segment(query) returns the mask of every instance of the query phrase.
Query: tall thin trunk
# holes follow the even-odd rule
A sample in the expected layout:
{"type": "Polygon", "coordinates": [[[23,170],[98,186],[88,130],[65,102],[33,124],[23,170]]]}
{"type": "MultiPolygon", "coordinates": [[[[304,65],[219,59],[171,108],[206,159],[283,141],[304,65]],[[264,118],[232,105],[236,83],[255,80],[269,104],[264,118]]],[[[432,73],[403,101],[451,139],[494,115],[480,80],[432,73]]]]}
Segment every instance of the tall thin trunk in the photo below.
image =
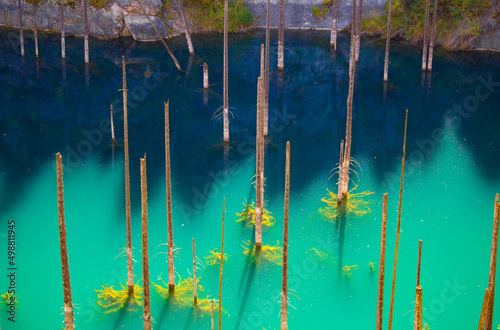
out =
{"type": "Polygon", "coordinates": [[[147,193],[147,184],[146,161],[146,155],[143,156],[145,157],[140,159],[141,183],[141,193],[142,215],[141,230],[142,228],[142,254],[143,288],[143,321],[145,330],[152,330],[151,319],[150,292],[149,269],[148,246],[148,216],[147,193]]]}
{"type": "Polygon", "coordinates": [[[285,181],[285,186],[284,209],[284,221],[283,244],[283,256],[282,279],[281,314],[281,330],[285,330],[288,329],[287,322],[287,315],[288,293],[287,295],[288,287],[288,237],[289,215],[289,197],[290,187],[289,189],[290,181],[290,144],[291,143],[287,142],[286,147],[286,158],[285,181]]]}
{"type": "Polygon", "coordinates": [[[338,187],[338,195],[337,193],[338,199],[338,203],[340,203],[342,198],[342,185],[343,179],[342,181],[343,175],[343,166],[344,146],[344,140],[341,140],[340,148],[339,167],[338,174],[339,172],[338,187]]]}
{"type": "Polygon", "coordinates": [[[166,174],[166,193],[167,215],[167,230],[168,260],[168,276],[169,290],[175,290],[175,272],[174,268],[173,235],[172,212],[171,180],[170,152],[169,122],[169,101],[164,104],[165,114],[165,152],[166,174]]]}
{"type": "Polygon", "coordinates": [[[484,330],[488,311],[488,308],[490,296],[490,289],[486,287],[485,294],[483,299],[483,303],[481,311],[479,324],[478,329],[479,330],[484,330]]]}
{"type": "Polygon", "coordinates": [[[421,330],[422,328],[422,289],[420,285],[420,276],[421,262],[422,240],[419,240],[418,258],[417,273],[416,295],[415,306],[414,329],[415,330],[421,330]]]}
{"type": "Polygon", "coordinates": [[[21,54],[24,58],[25,53],[24,48],[24,41],[23,30],[22,13],[22,9],[21,0],[18,0],[19,17],[19,21],[20,27],[19,26],[20,32],[20,40],[21,54]]]}
{"type": "Polygon", "coordinates": [[[421,262],[421,258],[422,244],[422,240],[419,240],[418,258],[417,273],[417,280],[416,285],[417,287],[420,286],[420,278],[421,262]]]}
{"type": "Polygon", "coordinates": [[[89,31],[88,30],[89,26],[88,28],[87,8],[87,1],[89,0],[82,0],[83,2],[83,9],[84,29],[84,47],[85,59],[85,63],[89,63],[89,54],[88,35],[89,31]]]}
{"type": "Polygon", "coordinates": [[[264,44],[261,44],[261,49],[260,66],[260,77],[264,79],[265,73],[265,49],[264,44]]]}
{"type": "Polygon", "coordinates": [[[335,52],[337,48],[337,37],[338,21],[339,1],[340,0],[334,0],[332,14],[332,24],[330,40],[330,47],[334,47],[335,52]]]}
{"type": "Polygon", "coordinates": [[[405,126],[404,137],[403,154],[402,161],[402,167],[400,187],[399,198],[398,215],[396,235],[395,255],[394,262],[392,282],[391,298],[390,305],[389,323],[388,328],[390,330],[392,329],[393,310],[395,293],[396,275],[398,255],[399,241],[400,236],[401,220],[401,212],[402,200],[403,188],[404,174],[405,164],[406,142],[407,124],[408,114],[408,110],[406,110],[405,126]]]}
{"type": "Polygon", "coordinates": [[[263,185],[262,174],[263,162],[261,150],[262,146],[261,142],[263,139],[263,110],[264,106],[263,95],[264,91],[263,82],[263,78],[259,76],[258,80],[257,103],[256,137],[256,196],[255,219],[255,246],[259,248],[262,244],[262,225],[263,201],[261,191],[263,190],[262,183],[263,185]]]}
{"type": "Polygon", "coordinates": [[[36,15],[37,13],[37,1],[35,0],[33,0],[33,10],[34,28],[34,33],[35,49],[35,53],[37,59],[39,56],[38,42],[37,25],[36,15]]]}
{"type": "Polygon", "coordinates": [[[427,62],[428,42],[428,36],[429,22],[429,18],[430,0],[426,0],[426,5],[425,22],[424,33],[423,48],[422,67],[422,71],[426,71],[427,69],[427,62]]]}
{"type": "Polygon", "coordinates": [[[270,0],[267,0],[266,24],[266,35],[265,58],[265,67],[264,90],[264,101],[265,99],[264,108],[264,136],[268,136],[268,119],[269,97],[269,75],[270,67],[269,69],[270,43],[270,0]]]}
{"type": "Polygon", "coordinates": [[[204,89],[208,89],[209,87],[209,82],[208,67],[207,63],[204,63],[203,66],[203,85],[204,89]]]}
{"type": "Polygon", "coordinates": [[[65,329],[70,330],[74,330],[74,320],[71,289],[69,265],[66,238],[66,228],[64,210],[64,198],[62,157],[59,152],[56,155],[57,181],[57,193],[58,207],[59,229],[61,264],[62,276],[64,299],[65,329]]]}
{"type": "Polygon", "coordinates": [[[110,119],[111,127],[112,143],[114,144],[116,142],[115,137],[114,127],[113,112],[113,106],[111,103],[110,108],[110,119]]]}
{"type": "Polygon", "coordinates": [[[60,0],[60,7],[61,25],[61,51],[62,59],[65,59],[66,56],[65,51],[65,41],[64,22],[64,10],[63,12],[64,4],[64,0],[60,0]]]}
{"type": "Polygon", "coordinates": [[[359,0],[358,16],[357,21],[357,31],[356,35],[357,35],[356,54],[356,55],[355,59],[357,63],[359,61],[360,45],[360,41],[362,26],[362,16],[363,4],[363,0],[359,0]]]}
{"type": "Polygon", "coordinates": [[[389,0],[388,19],[387,25],[386,44],[385,54],[384,67],[384,79],[383,77],[384,82],[388,82],[388,75],[389,55],[390,49],[391,29],[391,25],[392,5],[392,0],[389,0]]]}
{"type": "Polygon", "coordinates": [[[356,28],[357,19],[356,14],[356,8],[357,4],[356,0],[352,0],[352,9],[351,26],[351,39],[355,36],[356,36],[357,29],[356,28]]]}
{"type": "Polygon", "coordinates": [[[224,9],[224,64],[223,62],[224,67],[223,98],[224,98],[223,103],[223,137],[225,142],[229,142],[229,117],[228,112],[229,114],[228,105],[228,0],[225,0],[224,9]]]}
{"type": "Polygon", "coordinates": [[[500,206],[499,203],[499,196],[500,195],[496,194],[495,199],[494,220],[492,237],[492,241],[490,261],[490,271],[489,276],[488,287],[490,290],[490,297],[488,305],[488,312],[486,320],[485,330],[491,330],[493,325],[493,317],[495,289],[496,268],[497,262],[498,239],[499,229],[500,206]]]}
{"type": "Polygon", "coordinates": [[[188,46],[189,52],[191,55],[194,55],[194,50],[189,29],[185,15],[183,4],[183,2],[184,1],[180,0],[178,1],[181,13],[181,17],[183,21],[185,29],[185,33],[188,46]]]}
{"type": "Polygon", "coordinates": [[[212,298],[211,303],[211,330],[214,330],[215,326],[214,328],[214,301],[212,298]]]}
{"type": "Polygon", "coordinates": [[[125,196],[126,218],[126,224],[127,244],[126,248],[127,260],[128,284],[129,292],[133,292],[134,288],[133,270],[132,247],[131,220],[130,188],[129,165],[128,133],[128,122],[127,99],[126,72],[125,56],[122,56],[123,101],[124,121],[124,147],[125,169],[125,196]]]}
{"type": "Polygon", "coordinates": [[[377,308],[377,313],[376,330],[382,330],[383,320],[383,307],[384,287],[385,265],[386,236],[387,218],[387,212],[388,194],[384,192],[383,199],[383,210],[382,214],[381,237],[380,251],[379,268],[379,280],[378,285],[377,308]]]}
{"type": "Polygon", "coordinates": [[[193,284],[194,300],[194,304],[198,303],[197,302],[197,287],[196,268],[196,262],[195,245],[195,241],[193,237],[192,241],[193,253],[193,284]]]}
{"type": "Polygon", "coordinates": [[[435,29],[437,17],[437,4],[438,0],[434,0],[433,18],[432,21],[430,38],[429,49],[428,61],[427,65],[427,69],[429,72],[432,71],[433,53],[435,34],[435,29]]]}
{"type": "Polygon", "coordinates": [[[278,45],[278,70],[283,70],[284,68],[284,22],[285,18],[284,16],[285,10],[284,5],[285,7],[285,0],[280,0],[279,22],[278,45]]]}
{"type": "Polygon", "coordinates": [[[221,303],[222,297],[222,282],[223,270],[224,250],[224,228],[225,208],[225,199],[224,197],[223,208],[222,226],[221,245],[221,249],[220,272],[219,293],[219,314],[218,312],[219,320],[219,325],[218,329],[221,330],[222,316],[222,307],[221,303]]]}

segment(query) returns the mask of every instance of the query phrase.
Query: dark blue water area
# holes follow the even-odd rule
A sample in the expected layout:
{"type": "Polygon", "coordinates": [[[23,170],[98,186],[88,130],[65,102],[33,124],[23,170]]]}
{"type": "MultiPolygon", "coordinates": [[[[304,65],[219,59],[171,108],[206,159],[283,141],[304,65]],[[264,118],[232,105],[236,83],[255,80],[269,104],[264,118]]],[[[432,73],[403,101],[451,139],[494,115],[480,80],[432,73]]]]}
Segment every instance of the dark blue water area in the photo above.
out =
{"type": "MultiPolygon", "coordinates": [[[[82,38],[66,38],[67,58],[64,67],[60,58],[60,35],[44,34],[39,35],[40,59],[35,61],[33,35],[25,32],[26,57],[21,59],[17,30],[2,29],[0,34],[0,166],[3,173],[0,201],[1,212],[15,207],[29,187],[30,182],[41,168],[54,163],[54,153],[62,152],[67,173],[94,157],[103,166],[110,166],[115,159],[123,159],[123,148],[117,145],[113,155],[109,125],[110,105],[114,105],[116,137],[123,138],[121,56],[126,58],[132,202],[139,205],[139,158],[147,152],[149,190],[164,189],[164,102],[170,101],[170,123],[173,182],[179,188],[180,200],[189,204],[198,192],[206,190],[224,168],[222,141],[222,122],[215,119],[214,114],[222,104],[223,53],[221,33],[193,35],[196,55],[190,58],[184,37],[166,40],[184,71],[178,71],[160,42],[140,43],[128,38],[113,40],[90,40],[90,60],[87,80],[82,38]],[[203,62],[209,65],[210,87],[205,97],[203,86],[203,62]]],[[[405,110],[409,111],[407,145],[408,167],[431,160],[444,125],[452,125],[473,153],[475,163],[487,180],[499,180],[500,138],[498,127],[500,120],[500,54],[487,52],[452,52],[436,48],[432,74],[421,74],[421,47],[392,42],[387,92],[384,97],[383,70],[385,41],[364,38],[362,42],[354,95],[352,157],[372,162],[376,179],[381,184],[387,180],[386,173],[395,171],[401,164],[405,110]]],[[[335,167],[338,161],[340,141],[345,138],[346,103],[348,91],[349,37],[340,34],[337,52],[330,50],[328,31],[286,31],[285,70],[277,72],[277,30],[272,30],[270,51],[269,138],[266,154],[266,200],[281,195],[283,190],[285,143],[290,140],[292,147],[292,193],[298,193],[316,176],[335,167]]],[[[257,30],[243,34],[231,34],[229,38],[229,92],[231,149],[228,158],[236,163],[251,159],[254,153],[257,84],[260,68],[260,45],[265,41],[265,30],[257,30]]]]}

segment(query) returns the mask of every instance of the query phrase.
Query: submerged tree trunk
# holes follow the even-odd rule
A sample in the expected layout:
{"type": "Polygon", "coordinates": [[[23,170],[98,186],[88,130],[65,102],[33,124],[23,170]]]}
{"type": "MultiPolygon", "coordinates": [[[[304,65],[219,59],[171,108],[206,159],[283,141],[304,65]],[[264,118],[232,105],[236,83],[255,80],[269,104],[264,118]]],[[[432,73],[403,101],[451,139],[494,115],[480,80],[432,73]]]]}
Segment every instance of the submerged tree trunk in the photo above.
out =
{"type": "Polygon", "coordinates": [[[197,287],[196,268],[196,261],[195,246],[195,242],[194,238],[192,238],[193,256],[193,286],[194,300],[194,304],[196,304],[198,300],[197,299],[197,287]]]}
{"type": "Polygon", "coordinates": [[[419,240],[418,260],[417,273],[416,296],[415,305],[414,326],[414,330],[421,330],[422,328],[422,288],[420,285],[420,276],[421,262],[422,240],[419,240]]]}
{"type": "Polygon", "coordinates": [[[141,185],[142,223],[141,224],[142,234],[142,257],[143,279],[143,321],[145,330],[152,330],[151,317],[150,294],[149,268],[148,245],[148,217],[147,194],[147,185],[146,162],[146,155],[143,156],[145,157],[140,159],[141,185]]]}
{"type": "Polygon", "coordinates": [[[270,67],[269,69],[270,61],[269,63],[270,49],[270,0],[267,0],[266,26],[266,35],[265,58],[265,66],[264,89],[264,136],[267,137],[268,135],[268,119],[269,97],[269,75],[270,67]]]}
{"type": "Polygon", "coordinates": [[[23,30],[22,13],[22,9],[21,0],[18,0],[19,17],[19,21],[20,27],[19,26],[20,34],[20,40],[21,54],[24,58],[25,53],[24,48],[24,41],[23,30]]]}
{"type": "Polygon", "coordinates": [[[435,34],[435,28],[437,16],[437,0],[434,0],[433,18],[432,21],[430,38],[429,51],[427,67],[428,72],[432,71],[433,53],[435,34]]]}
{"type": "Polygon", "coordinates": [[[125,196],[126,218],[126,223],[127,243],[126,248],[127,260],[128,282],[128,286],[129,292],[133,292],[134,290],[133,267],[131,233],[131,215],[130,192],[129,162],[128,137],[127,95],[126,76],[126,69],[125,58],[126,57],[122,56],[123,101],[124,121],[124,147],[125,169],[125,196]]]}
{"type": "Polygon", "coordinates": [[[219,297],[219,311],[218,315],[219,319],[218,320],[219,325],[218,329],[221,330],[222,316],[222,308],[221,304],[222,296],[222,282],[223,270],[224,250],[224,229],[225,209],[225,199],[224,197],[223,208],[222,225],[221,246],[221,253],[220,268],[219,297]]]}
{"type": "Polygon", "coordinates": [[[387,210],[388,194],[384,192],[383,199],[383,211],[382,215],[381,236],[380,252],[379,267],[379,277],[378,288],[377,305],[377,309],[376,330],[382,330],[383,320],[383,307],[384,287],[385,265],[386,236],[387,218],[387,210]]]}
{"type": "Polygon", "coordinates": [[[193,46],[189,29],[185,15],[185,13],[182,0],[178,0],[178,2],[180,9],[181,13],[181,17],[183,21],[185,29],[185,33],[188,46],[189,52],[191,55],[194,55],[194,50],[193,46]]]}
{"type": "Polygon", "coordinates": [[[496,194],[495,201],[494,218],[492,240],[491,252],[490,261],[490,271],[489,276],[488,287],[490,291],[490,296],[488,306],[488,311],[486,321],[485,330],[491,330],[493,326],[493,317],[495,289],[496,268],[497,262],[498,239],[499,229],[500,206],[498,202],[499,202],[499,196],[500,195],[496,194]]]}
{"type": "Polygon", "coordinates": [[[389,55],[390,49],[391,29],[391,25],[392,5],[392,0],[389,0],[388,19],[387,25],[386,44],[385,54],[384,67],[384,79],[383,77],[384,82],[388,82],[388,75],[389,55]]]}
{"type": "Polygon", "coordinates": [[[357,28],[357,34],[356,55],[355,59],[357,63],[359,61],[360,45],[360,39],[362,27],[361,25],[362,23],[362,16],[363,4],[363,0],[360,0],[359,5],[358,11],[357,28]]]}
{"type": "Polygon", "coordinates": [[[281,330],[285,330],[288,329],[287,323],[288,287],[288,237],[289,215],[289,195],[290,187],[289,189],[290,179],[290,144],[291,143],[287,142],[286,147],[286,156],[285,179],[285,186],[284,209],[284,221],[283,244],[283,256],[282,279],[282,285],[281,308],[281,330]]]}
{"type": "Polygon", "coordinates": [[[278,70],[283,70],[284,68],[284,10],[285,0],[280,0],[279,22],[278,51],[278,70]]]}
{"type": "Polygon", "coordinates": [[[255,219],[255,247],[262,247],[262,216],[264,211],[263,192],[263,176],[264,158],[263,160],[264,134],[263,126],[264,118],[264,94],[265,92],[263,84],[263,78],[259,76],[258,80],[257,103],[257,114],[256,137],[256,196],[255,219]]]}
{"type": "Polygon", "coordinates": [[[334,0],[332,14],[332,25],[330,39],[330,47],[334,47],[335,52],[337,48],[337,38],[338,20],[339,0],[334,0]]]}
{"type": "Polygon", "coordinates": [[[167,231],[168,261],[168,276],[169,290],[174,290],[175,288],[174,256],[173,247],[173,235],[172,212],[171,182],[170,150],[169,123],[169,101],[164,104],[165,112],[165,152],[166,174],[166,192],[167,214],[167,231]]]}
{"type": "Polygon", "coordinates": [[[429,19],[429,14],[430,0],[426,0],[425,24],[424,31],[423,49],[422,66],[422,71],[426,71],[427,69],[427,61],[428,43],[428,39],[429,19]]]}
{"type": "Polygon", "coordinates": [[[483,299],[483,303],[481,311],[479,324],[478,329],[479,330],[484,330],[488,311],[488,308],[490,296],[490,289],[486,287],[485,294],[483,299]]]}
{"type": "Polygon", "coordinates": [[[229,126],[228,93],[228,0],[225,0],[224,11],[224,61],[223,65],[224,65],[223,99],[223,138],[225,142],[229,142],[229,126]]]}
{"type": "Polygon", "coordinates": [[[61,53],[62,59],[65,59],[66,55],[65,54],[65,41],[64,22],[64,12],[63,10],[64,4],[63,0],[60,0],[60,7],[61,25],[61,53]]]}
{"type": "Polygon", "coordinates": [[[74,330],[74,315],[73,310],[70,277],[68,256],[66,238],[66,228],[64,210],[64,198],[62,157],[59,152],[56,155],[57,179],[57,191],[58,207],[59,229],[61,264],[64,298],[64,311],[65,317],[64,321],[66,330],[74,330]]]}
{"type": "Polygon", "coordinates": [[[87,1],[89,0],[82,0],[83,2],[83,9],[84,29],[84,43],[85,63],[89,63],[89,54],[88,35],[88,27],[87,8],[87,1]]]}

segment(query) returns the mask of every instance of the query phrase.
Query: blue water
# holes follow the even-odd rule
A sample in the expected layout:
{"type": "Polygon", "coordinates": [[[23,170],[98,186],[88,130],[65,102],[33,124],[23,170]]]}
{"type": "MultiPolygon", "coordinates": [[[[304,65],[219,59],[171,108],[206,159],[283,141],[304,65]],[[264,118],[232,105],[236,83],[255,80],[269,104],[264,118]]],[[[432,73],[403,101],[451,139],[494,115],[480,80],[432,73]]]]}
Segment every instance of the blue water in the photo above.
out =
{"type": "MultiPolygon", "coordinates": [[[[16,293],[18,297],[14,324],[9,320],[8,307],[1,305],[0,324],[4,329],[61,329],[63,298],[58,238],[55,153],[62,152],[64,165],[64,190],[69,260],[76,326],[80,329],[141,329],[143,309],[107,314],[96,303],[95,289],[126,282],[126,259],[116,257],[125,243],[124,167],[122,146],[112,148],[109,127],[109,105],[114,104],[116,138],[123,137],[121,55],[126,56],[129,99],[129,131],[134,271],[136,280],[141,279],[140,202],[139,159],[147,152],[150,280],[167,279],[166,226],[163,103],[170,99],[170,116],[174,243],[180,249],[175,261],[177,275],[186,279],[192,270],[191,238],[195,238],[200,259],[219,246],[223,201],[226,197],[225,253],[222,295],[224,329],[278,329],[282,267],[269,263],[252,263],[243,253],[243,241],[253,240],[253,230],[235,221],[245,202],[254,201],[256,84],[259,73],[260,44],[266,39],[263,30],[230,36],[229,59],[230,151],[225,161],[222,146],[222,123],[212,117],[222,103],[222,36],[214,34],[192,36],[197,55],[189,60],[184,38],[167,41],[185,72],[178,72],[160,43],[138,43],[126,38],[109,41],[91,40],[91,61],[86,78],[81,38],[68,38],[66,69],[61,65],[58,35],[40,35],[40,61],[35,61],[32,34],[26,33],[26,59],[20,60],[16,30],[0,31],[0,252],[0,270],[8,275],[7,221],[16,221],[16,293]],[[202,84],[202,63],[208,63],[211,83],[205,106],[202,84]]],[[[389,192],[384,326],[388,321],[405,111],[409,110],[402,220],[393,326],[397,329],[413,329],[418,240],[423,239],[421,284],[423,288],[424,321],[433,329],[476,328],[488,278],[494,198],[500,187],[500,112],[500,54],[436,50],[432,76],[421,77],[421,47],[392,43],[387,95],[384,99],[382,76],[385,42],[362,39],[354,100],[352,155],[359,163],[351,188],[358,184],[356,192],[372,190],[370,214],[349,217],[341,246],[336,226],[318,214],[328,189],[335,191],[336,176],[329,178],[338,161],[340,139],[344,139],[348,82],[349,38],[341,34],[337,54],[330,51],[327,31],[286,31],[285,72],[276,72],[276,30],[271,41],[270,130],[265,163],[267,209],[276,217],[275,225],[263,231],[264,245],[282,242],[285,144],[291,142],[291,172],[289,282],[290,293],[289,329],[367,329],[375,325],[378,274],[367,265],[372,261],[378,270],[382,193],[389,192]],[[345,265],[359,265],[350,278],[338,270],[345,265]],[[311,253],[312,247],[326,254],[324,260],[311,253]]],[[[210,329],[210,314],[165,302],[152,288],[153,329],[210,329]]],[[[218,298],[219,266],[200,265],[197,273],[205,290],[199,295],[218,298]]],[[[8,291],[9,280],[2,275],[0,292],[8,291]]],[[[500,309],[496,303],[494,324],[500,323],[500,309]]]]}

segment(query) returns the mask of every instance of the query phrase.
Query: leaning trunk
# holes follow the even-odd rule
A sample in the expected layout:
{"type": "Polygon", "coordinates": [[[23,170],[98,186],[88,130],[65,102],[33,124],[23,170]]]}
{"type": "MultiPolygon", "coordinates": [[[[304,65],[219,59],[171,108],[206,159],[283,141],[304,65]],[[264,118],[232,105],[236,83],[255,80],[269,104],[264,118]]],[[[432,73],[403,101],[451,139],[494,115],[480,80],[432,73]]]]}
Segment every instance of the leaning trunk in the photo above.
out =
{"type": "Polygon", "coordinates": [[[357,35],[356,54],[356,59],[355,57],[356,63],[359,59],[360,47],[360,40],[362,25],[361,27],[362,21],[362,16],[363,4],[363,0],[360,0],[359,5],[358,11],[357,26],[357,35]]]}
{"type": "Polygon", "coordinates": [[[189,52],[191,55],[194,55],[194,50],[193,46],[189,29],[185,15],[183,4],[183,0],[179,0],[179,5],[181,13],[181,17],[183,21],[185,29],[185,33],[188,46],[189,52]]]}

